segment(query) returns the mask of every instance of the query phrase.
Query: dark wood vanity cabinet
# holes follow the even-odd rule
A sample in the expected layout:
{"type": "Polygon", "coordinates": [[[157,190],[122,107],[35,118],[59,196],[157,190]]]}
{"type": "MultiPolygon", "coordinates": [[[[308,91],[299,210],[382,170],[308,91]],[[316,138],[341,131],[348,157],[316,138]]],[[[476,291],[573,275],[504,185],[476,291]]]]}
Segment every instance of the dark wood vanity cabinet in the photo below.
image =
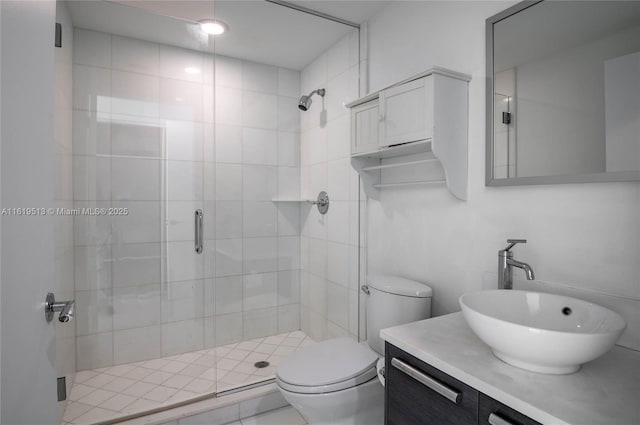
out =
{"type": "Polygon", "coordinates": [[[414,357],[392,345],[387,344],[385,362],[385,424],[390,425],[477,425],[478,409],[478,392],[472,388],[414,357]]]}
{"type": "Polygon", "coordinates": [[[392,425],[542,425],[528,417],[483,394],[471,387],[390,344],[386,343],[385,364],[385,425],[392,425]]]}
{"type": "Polygon", "coordinates": [[[478,425],[507,425],[511,424],[516,425],[541,425],[540,423],[484,394],[480,392],[479,401],[479,418],[478,425]]]}

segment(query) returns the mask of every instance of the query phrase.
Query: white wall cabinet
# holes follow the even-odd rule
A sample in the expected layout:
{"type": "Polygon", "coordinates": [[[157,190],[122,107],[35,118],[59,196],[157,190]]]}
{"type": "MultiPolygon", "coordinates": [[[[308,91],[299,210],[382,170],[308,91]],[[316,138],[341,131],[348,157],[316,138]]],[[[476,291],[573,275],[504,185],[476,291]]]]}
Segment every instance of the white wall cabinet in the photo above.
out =
{"type": "Polygon", "coordinates": [[[378,103],[377,99],[356,106],[351,109],[351,117],[352,123],[351,150],[352,154],[368,152],[378,149],[380,118],[378,103]]]}
{"type": "Polygon", "coordinates": [[[425,72],[390,86],[350,103],[352,123],[352,162],[371,187],[378,189],[412,185],[435,184],[445,184],[453,195],[464,200],[467,194],[468,85],[470,76],[441,68],[433,68],[425,72]]]}
{"type": "Polygon", "coordinates": [[[431,75],[399,85],[391,87],[379,93],[379,112],[380,132],[377,144],[381,147],[386,147],[428,139],[432,138],[433,128],[433,80],[431,75]]]}

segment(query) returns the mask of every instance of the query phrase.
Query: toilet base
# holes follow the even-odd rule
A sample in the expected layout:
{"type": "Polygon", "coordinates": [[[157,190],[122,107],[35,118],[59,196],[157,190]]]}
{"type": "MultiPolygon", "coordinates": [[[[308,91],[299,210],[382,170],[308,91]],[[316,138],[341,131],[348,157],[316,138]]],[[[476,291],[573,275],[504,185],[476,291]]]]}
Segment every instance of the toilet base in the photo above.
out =
{"type": "Polygon", "coordinates": [[[334,392],[321,394],[306,394],[296,393],[279,388],[283,396],[307,421],[309,425],[384,425],[384,389],[376,377],[358,386],[334,392]]]}

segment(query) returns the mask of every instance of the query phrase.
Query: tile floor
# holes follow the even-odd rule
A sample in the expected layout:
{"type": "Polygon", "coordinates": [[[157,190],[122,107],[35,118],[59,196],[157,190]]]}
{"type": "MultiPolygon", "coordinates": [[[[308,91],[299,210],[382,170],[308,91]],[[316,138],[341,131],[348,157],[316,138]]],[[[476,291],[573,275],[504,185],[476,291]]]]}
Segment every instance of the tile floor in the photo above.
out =
{"type": "Polygon", "coordinates": [[[71,390],[63,417],[63,425],[72,424],[76,425],[91,424],[183,401],[208,393],[221,392],[273,378],[278,365],[282,360],[298,349],[314,342],[301,330],[272,336],[158,359],[78,372],[71,390]],[[264,368],[255,368],[254,362],[267,360],[271,364],[264,368]]]}
{"type": "Polygon", "coordinates": [[[226,425],[306,425],[305,419],[292,407],[285,407],[255,416],[245,418],[240,421],[233,422],[226,425]]]}

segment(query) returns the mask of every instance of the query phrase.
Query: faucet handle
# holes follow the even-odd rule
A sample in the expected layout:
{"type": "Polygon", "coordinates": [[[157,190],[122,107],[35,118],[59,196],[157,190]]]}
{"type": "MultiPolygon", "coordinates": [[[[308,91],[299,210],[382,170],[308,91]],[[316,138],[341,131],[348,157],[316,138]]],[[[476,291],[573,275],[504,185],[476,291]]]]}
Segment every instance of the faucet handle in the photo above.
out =
{"type": "Polygon", "coordinates": [[[507,239],[507,243],[509,244],[504,250],[504,251],[508,251],[516,245],[516,244],[521,243],[525,243],[528,241],[525,239],[507,239]]]}

